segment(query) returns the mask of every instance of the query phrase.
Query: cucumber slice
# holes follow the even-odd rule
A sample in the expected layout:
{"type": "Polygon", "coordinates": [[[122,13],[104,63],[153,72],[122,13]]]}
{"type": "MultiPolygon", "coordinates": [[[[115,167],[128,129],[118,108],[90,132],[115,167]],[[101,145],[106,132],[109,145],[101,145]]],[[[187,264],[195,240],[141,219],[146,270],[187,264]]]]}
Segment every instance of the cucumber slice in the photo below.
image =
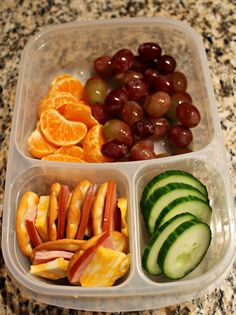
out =
{"type": "Polygon", "coordinates": [[[153,192],[149,197],[145,204],[145,207],[143,213],[145,223],[150,234],[154,232],[156,222],[162,210],[166,207],[173,201],[178,198],[183,197],[190,196],[196,196],[201,199],[207,202],[207,197],[204,195],[197,189],[190,185],[181,183],[170,183],[165,186],[158,189],[153,192]]]}
{"type": "Polygon", "coordinates": [[[197,219],[201,221],[206,223],[210,223],[211,216],[212,210],[209,204],[205,201],[195,196],[188,196],[184,197],[178,198],[173,201],[166,207],[162,210],[156,222],[155,226],[155,230],[167,221],[178,214],[188,212],[192,214],[197,217],[197,219]]]}
{"type": "Polygon", "coordinates": [[[179,170],[168,170],[156,176],[148,183],[144,189],[142,194],[140,203],[141,205],[141,209],[145,208],[145,203],[151,194],[157,189],[166,185],[170,183],[184,183],[190,185],[194,187],[204,194],[207,198],[208,195],[206,187],[195,177],[191,174],[187,172],[179,170]]]}
{"type": "Polygon", "coordinates": [[[199,265],[206,253],[209,247],[211,240],[211,232],[210,228],[207,224],[197,221],[193,220],[191,221],[185,222],[178,226],[168,237],[163,244],[160,250],[158,257],[158,263],[160,267],[163,272],[169,279],[176,280],[182,278],[188,274],[199,265]]]}
{"type": "Polygon", "coordinates": [[[145,270],[149,273],[153,275],[160,275],[162,272],[157,262],[157,258],[160,250],[163,244],[167,238],[178,226],[184,222],[189,221],[194,219],[196,218],[192,215],[188,213],[182,213],[173,218],[164,224],[153,234],[145,248],[142,259],[142,263],[145,270]]]}

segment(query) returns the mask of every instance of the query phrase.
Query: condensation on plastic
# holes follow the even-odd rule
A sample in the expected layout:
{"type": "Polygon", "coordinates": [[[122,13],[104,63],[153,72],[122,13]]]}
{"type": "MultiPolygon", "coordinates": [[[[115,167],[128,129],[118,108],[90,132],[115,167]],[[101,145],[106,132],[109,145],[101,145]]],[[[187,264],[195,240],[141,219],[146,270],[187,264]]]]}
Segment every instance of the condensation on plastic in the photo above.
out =
{"type": "Polygon", "coordinates": [[[2,249],[6,265],[13,280],[20,289],[37,301],[64,307],[83,310],[106,311],[133,311],[156,308],[183,302],[197,297],[215,287],[223,277],[232,264],[235,250],[235,221],[228,173],[217,109],[203,44],[199,35],[185,23],[164,18],[132,18],[97,21],[79,22],[49,27],[31,39],[25,48],[22,56],[15,103],[8,161],[4,206],[2,244],[2,249]],[[200,125],[193,129],[194,136],[193,153],[147,161],[97,164],[62,163],[38,160],[31,157],[27,151],[27,138],[36,126],[37,112],[37,103],[42,96],[46,94],[49,84],[56,75],[67,72],[80,78],[84,83],[89,76],[93,59],[101,54],[110,54],[121,48],[127,47],[135,51],[141,42],[156,41],[163,47],[164,52],[173,55],[177,60],[178,68],[186,73],[189,83],[188,90],[203,116],[200,125]],[[113,287],[105,288],[85,288],[67,285],[63,282],[55,283],[29,274],[30,261],[21,253],[16,239],[15,222],[17,206],[23,193],[28,190],[43,194],[48,193],[50,184],[56,181],[68,184],[72,189],[83,177],[97,183],[113,178],[118,183],[118,194],[128,196],[129,245],[131,262],[129,273],[113,287]],[[140,195],[146,183],[155,175],[167,169],[179,169],[188,171],[201,180],[207,187],[212,210],[211,230],[213,235],[211,244],[206,256],[199,266],[184,279],[177,281],[169,281],[163,277],[151,277],[142,269],[141,258],[148,237],[139,208],[140,195]]]}

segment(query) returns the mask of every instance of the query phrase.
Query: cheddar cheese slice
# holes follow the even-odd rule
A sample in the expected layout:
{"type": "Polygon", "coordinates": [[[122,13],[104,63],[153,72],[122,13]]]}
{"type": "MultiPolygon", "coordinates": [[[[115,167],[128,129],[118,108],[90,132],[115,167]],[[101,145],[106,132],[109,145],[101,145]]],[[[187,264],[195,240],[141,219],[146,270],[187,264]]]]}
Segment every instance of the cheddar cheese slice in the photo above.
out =
{"type": "Polygon", "coordinates": [[[35,275],[41,277],[54,280],[65,278],[67,274],[68,263],[70,262],[61,257],[49,262],[36,265],[31,265],[30,269],[30,273],[35,275]]]}
{"type": "Polygon", "coordinates": [[[81,286],[88,287],[112,286],[116,280],[123,276],[127,271],[129,267],[129,260],[127,255],[121,252],[100,246],[97,250],[95,255],[93,256],[80,278],[80,282],[81,286]]]}
{"type": "Polygon", "coordinates": [[[123,197],[119,198],[117,203],[119,210],[120,208],[121,216],[121,232],[126,236],[128,236],[128,230],[126,218],[127,208],[127,198],[123,197]]]}

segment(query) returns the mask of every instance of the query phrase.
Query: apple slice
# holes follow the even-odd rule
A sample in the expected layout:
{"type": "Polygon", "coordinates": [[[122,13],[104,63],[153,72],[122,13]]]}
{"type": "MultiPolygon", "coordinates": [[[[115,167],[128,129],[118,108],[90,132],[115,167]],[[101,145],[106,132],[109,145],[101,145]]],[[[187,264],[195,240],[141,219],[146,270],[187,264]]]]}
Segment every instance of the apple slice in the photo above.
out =
{"type": "Polygon", "coordinates": [[[102,228],[103,232],[107,232],[115,230],[114,229],[115,222],[114,221],[115,217],[115,213],[117,206],[117,199],[116,186],[116,182],[112,180],[111,180],[108,182],[106,199],[105,206],[103,220],[103,224],[102,228]]]}
{"type": "Polygon", "coordinates": [[[37,207],[35,207],[28,210],[28,211],[25,218],[25,225],[30,238],[30,240],[33,246],[35,247],[43,243],[37,230],[35,226],[35,222],[37,214],[37,207]]]}
{"type": "Polygon", "coordinates": [[[70,262],[68,268],[68,274],[67,274],[69,282],[72,284],[78,284],[79,282],[80,277],[91,259],[95,254],[98,247],[103,245],[109,247],[110,240],[110,234],[108,233],[103,233],[98,239],[95,244],[89,247],[81,254],[80,250],[75,253],[70,262]],[[79,256],[78,258],[76,257],[79,256]]]}
{"type": "Polygon", "coordinates": [[[91,184],[93,185],[90,185],[87,191],[82,207],[82,213],[79,228],[78,227],[77,239],[83,239],[88,222],[90,214],[95,198],[97,187],[97,185],[95,184],[91,184]]]}
{"type": "Polygon", "coordinates": [[[69,195],[70,197],[69,187],[65,185],[61,185],[60,194],[59,192],[58,199],[58,224],[57,239],[62,239],[64,238],[65,230],[65,225],[67,214],[67,210],[69,195]]]}

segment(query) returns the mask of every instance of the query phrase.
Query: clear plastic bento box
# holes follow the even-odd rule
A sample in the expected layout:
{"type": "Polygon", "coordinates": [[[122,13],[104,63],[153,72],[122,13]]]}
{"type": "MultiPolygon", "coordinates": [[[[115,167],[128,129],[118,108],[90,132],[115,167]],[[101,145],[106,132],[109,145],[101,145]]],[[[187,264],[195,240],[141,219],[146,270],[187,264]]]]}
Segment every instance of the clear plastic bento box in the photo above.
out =
{"type": "Polygon", "coordinates": [[[185,23],[165,18],[133,18],[98,21],[77,22],[49,27],[31,39],[24,50],[21,62],[13,117],[5,192],[2,240],[2,248],[5,261],[10,274],[19,288],[37,301],[68,308],[99,311],[133,311],[156,308],[183,302],[199,296],[210,288],[215,287],[230,267],[233,260],[235,249],[235,219],[228,173],[217,109],[203,44],[199,35],[185,23]],[[193,152],[185,154],[144,161],[107,163],[100,164],[90,163],[85,164],[47,161],[38,160],[31,157],[27,149],[27,139],[36,126],[37,114],[37,104],[41,97],[46,94],[49,85],[55,76],[62,73],[69,73],[85,82],[89,76],[92,62],[97,56],[113,52],[125,47],[135,50],[140,43],[151,40],[160,43],[161,47],[176,58],[178,66],[187,76],[189,84],[188,88],[201,113],[202,119],[200,125],[193,130],[193,152]],[[129,272],[117,285],[108,288],[104,287],[87,288],[54,283],[29,274],[30,261],[20,251],[16,237],[15,223],[17,207],[24,192],[28,190],[35,191],[39,194],[45,194],[53,182],[57,181],[72,186],[85,177],[90,180],[99,183],[110,178],[116,180],[119,194],[128,196],[128,212],[130,267],[129,272]],[[143,221],[139,205],[141,194],[146,183],[155,175],[169,169],[177,169],[189,171],[206,185],[212,209],[212,218],[211,222],[212,240],[209,250],[200,265],[186,277],[177,281],[170,281],[163,277],[148,276],[142,267],[141,258],[148,236],[143,221]]]}

